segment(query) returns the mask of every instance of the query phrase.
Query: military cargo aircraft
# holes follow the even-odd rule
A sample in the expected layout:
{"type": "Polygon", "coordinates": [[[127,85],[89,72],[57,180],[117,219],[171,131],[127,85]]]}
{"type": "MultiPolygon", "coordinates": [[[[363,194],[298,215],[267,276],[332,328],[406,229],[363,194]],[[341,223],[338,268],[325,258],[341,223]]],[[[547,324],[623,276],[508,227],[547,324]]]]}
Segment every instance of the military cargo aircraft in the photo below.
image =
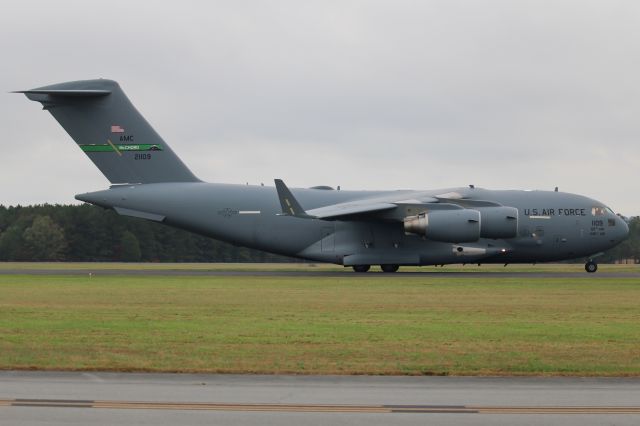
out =
{"type": "Polygon", "coordinates": [[[627,222],[603,203],[581,195],[552,191],[490,190],[472,186],[432,190],[356,191],[337,190],[324,186],[290,190],[281,179],[275,179],[275,187],[203,182],[194,175],[135,108],[115,81],[99,79],[61,83],[19,92],[40,103],[62,126],[111,183],[110,189],[76,195],[76,199],[113,210],[119,214],[162,223],[235,244],[293,257],[350,266],[357,272],[367,272],[371,265],[379,265],[383,272],[395,272],[402,265],[439,265],[457,263],[497,264],[546,262],[585,257],[586,272],[597,271],[596,256],[624,240],[628,233],[627,222]]]}

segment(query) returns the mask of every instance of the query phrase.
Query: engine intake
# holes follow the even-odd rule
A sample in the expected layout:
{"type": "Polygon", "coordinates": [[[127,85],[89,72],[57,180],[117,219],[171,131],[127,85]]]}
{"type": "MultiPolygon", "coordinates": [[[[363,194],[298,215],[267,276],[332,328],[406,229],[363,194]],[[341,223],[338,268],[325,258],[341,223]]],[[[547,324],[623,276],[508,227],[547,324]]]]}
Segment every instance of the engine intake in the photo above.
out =
{"type": "Polygon", "coordinates": [[[422,235],[429,239],[436,241],[457,243],[477,241],[480,237],[481,233],[481,215],[478,210],[466,209],[458,209],[454,210],[439,210],[428,212],[424,212],[414,216],[409,216],[404,219],[404,232],[422,235]]]}

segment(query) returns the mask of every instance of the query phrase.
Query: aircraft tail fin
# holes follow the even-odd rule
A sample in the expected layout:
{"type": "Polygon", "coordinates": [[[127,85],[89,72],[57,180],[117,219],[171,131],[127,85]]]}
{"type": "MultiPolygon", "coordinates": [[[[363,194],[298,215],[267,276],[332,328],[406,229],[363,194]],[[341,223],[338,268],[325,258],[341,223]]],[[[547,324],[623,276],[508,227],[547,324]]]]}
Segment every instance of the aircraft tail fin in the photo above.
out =
{"type": "Polygon", "coordinates": [[[115,81],[103,79],[61,83],[30,90],[15,92],[24,94],[31,100],[40,102],[45,110],[49,111],[112,184],[174,182],[198,182],[199,180],[186,166],[135,108],[115,81]]]}

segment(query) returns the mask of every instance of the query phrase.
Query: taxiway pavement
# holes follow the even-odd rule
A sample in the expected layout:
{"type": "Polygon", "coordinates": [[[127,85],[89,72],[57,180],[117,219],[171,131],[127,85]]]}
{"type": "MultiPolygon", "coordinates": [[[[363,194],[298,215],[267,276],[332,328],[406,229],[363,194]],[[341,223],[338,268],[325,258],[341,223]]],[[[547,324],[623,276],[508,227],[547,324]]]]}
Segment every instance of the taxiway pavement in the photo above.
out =
{"type": "Polygon", "coordinates": [[[123,424],[186,425],[221,424],[238,425],[318,425],[333,424],[356,425],[416,425],[420,424],[463,425],[561,424],[566,425],[640,425],[640,378],[528,378],[504,377],[431,377],[238,375],[123,373],[87,372],[34,372],[0,371],[0,424],[41,425],[83,424],[88,425],[119,425],[123,424]]]}

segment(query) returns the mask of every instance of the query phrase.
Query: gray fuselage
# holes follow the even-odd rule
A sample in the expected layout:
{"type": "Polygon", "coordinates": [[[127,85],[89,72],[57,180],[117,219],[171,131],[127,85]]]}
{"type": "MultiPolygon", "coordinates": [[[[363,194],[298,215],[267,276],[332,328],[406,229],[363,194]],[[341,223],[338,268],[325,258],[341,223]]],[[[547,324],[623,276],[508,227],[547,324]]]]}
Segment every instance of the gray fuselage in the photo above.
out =
{"type": "Polygon", "coordinates": [[[293,194],[306,210],[344,202],[368,199],[394,201],[409,199],[420,201],[439,194],[456,192],[468,200],[487,200],[518,209],[517,236],[506,239],[481,238],[474,242],[460,243],[434,241],[419,235],[405,233],[401,222],[354,216],[346,220],[324,220],[300,218],[282,214],[275,187],[206,183],[156,183],[152,184],[114,186],[108,190],[78,195],[77,199],[114,209],[121,214],[154,220],[235,244],[304,259],[348,265],[371,264],[424,265],[460,263],[530,263],[587,257],[612,247],[626,238],[628,231],[627,224],[602,203],[580,195],[551,191],[491,190],[476,188],[460,188],[424,191],[344,191],[321,189],[293,189],[293,194]]]}

